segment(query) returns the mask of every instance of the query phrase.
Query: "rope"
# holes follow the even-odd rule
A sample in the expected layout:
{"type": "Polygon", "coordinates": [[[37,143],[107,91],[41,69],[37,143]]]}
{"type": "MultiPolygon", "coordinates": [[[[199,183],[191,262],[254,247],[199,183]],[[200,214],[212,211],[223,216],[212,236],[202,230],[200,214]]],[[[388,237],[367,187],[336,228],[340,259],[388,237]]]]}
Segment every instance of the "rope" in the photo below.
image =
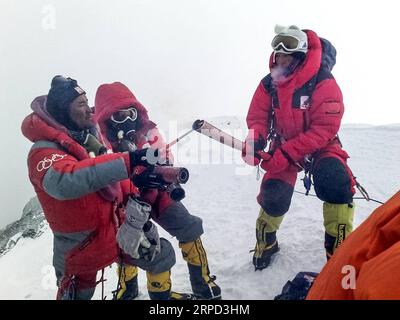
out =
{"type": "MultiPolygon", "coordinates": [[[[353,199],[358,200],[364,199],[365,200],[369,202],[370,201],[375,202],[380,204],[384,204],[384,203],[378,200],[374,199],[371,198],[365,188],[357,181],[355,176],[353,176],[354,179],[356,183],[355,185],[362,195],[362,197],[353,197],[353,199]]],[[[309,181],[309,185],[307,189],[306,183],[305,186],[307,191],[306,193],[294,190],[294,192],[308,196],[317,197],[316,195],[312,194],[309,193],[309,188],[310,190],[312,184],[310,179],[309,181]]],[[[259,165],[257,169],[257,181],[259,180],[260,176],[260,172],[266,172],[262,170],[261,170],[259,165]]],[[[307,175],[302,179],[303,183],[307,176],[307,175]]]]}
{"type": "Polygon", "coordinates": [[[362,186],[361,185],[356,179],[356,177],[354,177],[354,181],[355,179],[357,189],[359,190],[363,197],[364,198],[368,201],[370,200],[369,194],[368,193],[364,187],[362,186]]]}

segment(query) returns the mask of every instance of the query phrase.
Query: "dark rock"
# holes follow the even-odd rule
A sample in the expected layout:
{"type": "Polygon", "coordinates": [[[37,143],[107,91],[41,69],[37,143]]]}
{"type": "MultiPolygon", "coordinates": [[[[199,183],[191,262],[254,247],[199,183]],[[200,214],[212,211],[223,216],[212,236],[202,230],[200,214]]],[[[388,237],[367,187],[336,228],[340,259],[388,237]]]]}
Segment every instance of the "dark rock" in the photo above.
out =
{"type": "Polygon", "coordinates": [[[38,200],[37,197],[34,197],[25,205],[21,219],[18,220],[8,225],[3,229],[0,230],[0,257],[6,253],[14,247],[21,238],[36,238],[40,236],[44,231],[46,224],[42,209],[38,200]]]}

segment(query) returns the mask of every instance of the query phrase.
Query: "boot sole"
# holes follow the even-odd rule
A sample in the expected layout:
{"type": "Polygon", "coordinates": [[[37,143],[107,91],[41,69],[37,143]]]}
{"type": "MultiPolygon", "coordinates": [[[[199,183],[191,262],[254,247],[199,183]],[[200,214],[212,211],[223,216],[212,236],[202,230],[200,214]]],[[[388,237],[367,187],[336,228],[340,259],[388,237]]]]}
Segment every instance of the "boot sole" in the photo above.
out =
{"type": "Polygon", "coordinates": [[[277,253],[280,251],[280,247],[278,245],[277,247],[270,255],[268,259],[268,260],[265,261],[265,264],[259,267],[257,266],[255,266],[255,271],[261,271],[269,266],[271,262],[272,257],[277,253]]]}

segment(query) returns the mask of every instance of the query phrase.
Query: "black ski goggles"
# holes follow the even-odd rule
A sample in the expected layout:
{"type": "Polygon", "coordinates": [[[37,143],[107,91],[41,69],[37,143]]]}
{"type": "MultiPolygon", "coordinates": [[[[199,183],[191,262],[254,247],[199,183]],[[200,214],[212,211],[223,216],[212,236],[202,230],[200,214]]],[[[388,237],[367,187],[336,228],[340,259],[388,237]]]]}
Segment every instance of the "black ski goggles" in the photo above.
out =
{"type": "Polygon", "coordinates": [[[135,107],[129,107],[131,108],[119,110],[115,112],[111,115],[111,120],[114,122],[119,124],[122,123],[126,122],[128,119],[132,121],[132,122],[136,120],[138,116],[138,115],[137,111],[135,107]]]}

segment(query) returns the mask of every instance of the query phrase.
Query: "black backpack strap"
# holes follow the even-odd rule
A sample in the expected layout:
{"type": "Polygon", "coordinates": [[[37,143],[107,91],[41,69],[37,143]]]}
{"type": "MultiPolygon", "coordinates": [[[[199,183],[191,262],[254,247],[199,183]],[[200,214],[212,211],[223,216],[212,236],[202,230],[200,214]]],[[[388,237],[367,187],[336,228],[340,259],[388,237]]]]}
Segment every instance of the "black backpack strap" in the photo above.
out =
{"type": "Polygon", "coordinates": [[[275,131],[275,114],[274,110],[280,107],[279,105],[279,101],[276,88],[275,87],[273,83],[271,75],[270,74],[263,78],[261,82],[265,89],[271,97],[272,101],[271,108],[269,112],[268,113],[268,132],[267,141],[275,140],[277,137],[277,135],[275,131]]]}
{"type": "Polygon", "coordinates": [[[333,78],[333,76],[329,70],[321,68],[316,75],[315,75],[300,88],[295,91],[293,95],[292,103],[292,107],[295,108],[299,108],[303,107],[305,103],[306,103],[310,105],[311,101],[312,95],[317,85],[324,80],[333,78]],[[311,100],[307,101],[301,101],[305,98],[303,97],[307,97],[311,100]]]}
{"type": "Polygon", "coordinates": [[[312,96],[314,92],[317,85],[324,80],[334,78],[330,71],[324,68],[321,68],[316,75],[315,75],[300,88],[295,91],[292,100],[292,108],[299,108],[304,109],[304,132],[309,128],[310,121],[309,108],[312,102],[312,96]]]}
{"type": "MultiPolygon", "coordinates": [[[[293,95],[292,102],[292,108],[304,108],[304,131],[306,131],[309,127],[310,122],[309,107],[311,105],[313,92],[318,84],[323,81],[327,79],[331,79],[334,77],[329,70],[325,68],[321,67],[316,75],[315,75],[300,88],[295,91],[293,95]]],[[[270,74],[263,78],[261,82],[263,86],[268,93],[271,97],[272,101],[272,106],[271,110],[268,115],[269,123],[269,129],[270,135],[275,133],[274,122],[274,110],[280,108],[278,96],[276,88],[273,83],[271,75],[270,74]]]]}

